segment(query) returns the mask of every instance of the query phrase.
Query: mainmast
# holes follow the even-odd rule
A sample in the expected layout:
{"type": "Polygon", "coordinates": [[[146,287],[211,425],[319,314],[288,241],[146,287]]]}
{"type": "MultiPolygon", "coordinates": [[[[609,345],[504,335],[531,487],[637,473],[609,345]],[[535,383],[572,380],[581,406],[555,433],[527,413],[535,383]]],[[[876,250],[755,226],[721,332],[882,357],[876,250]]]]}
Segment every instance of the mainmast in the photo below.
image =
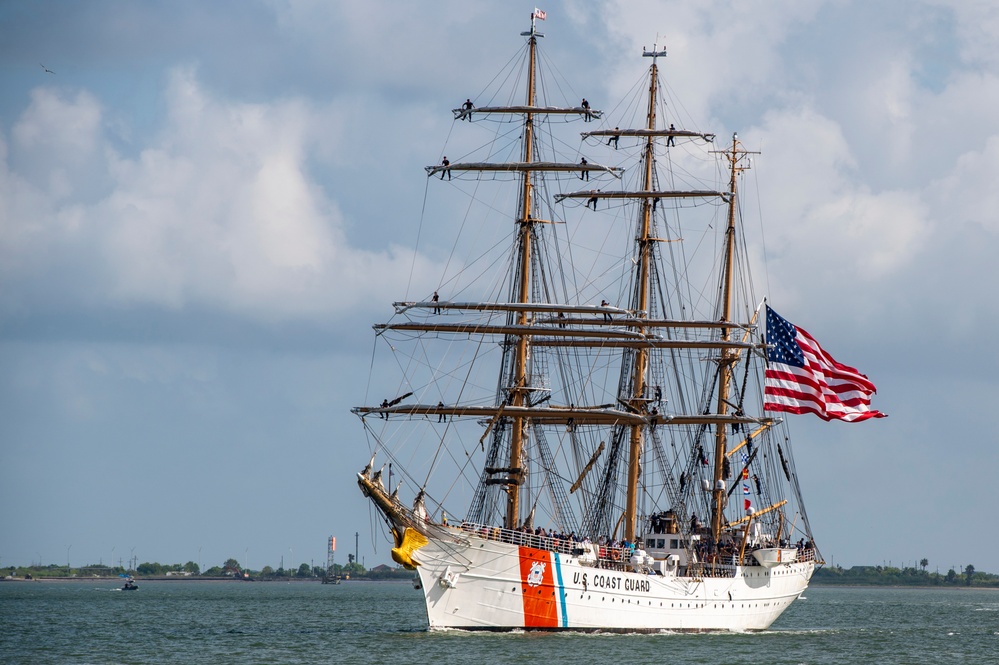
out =
{"type": "MultiPolygon", "coordinates": [[[[753,154],[741,148],[737,138],[737,134],[733,134],[731,149],[721,153],[728,159],[730,168],[728,221],[726,233],[721,301],[722,311],[720,317],[721,322],[732,323],[732,297],[734,274],[735,246],[735,230],[737,195],[737,175],[747,167],[739,164],[746,155],[753,154]]],[[[726,441],[726,425],[718,424],[716,428],[713,475],[712,504],[712,536],[717,544],[722,528],[724,507],[727,496],[724,474],[724,460],[727,454],[726,441]]],[[[717,409],[716,414],[722,418],[728,413],[732,367],[739,357],[738,353],[723,346],[718,360],[719,368],[717,409]]],[[[722,327],[721,334],[723,343],[729,342],[733,327],[722,327]]]]}
{"type": "MultiPolygon", "coordinates": [[[[640,254],[638,263],[636,312],[638,318],[647,318],[650,284],[651,234],[652,199],[644,198],[641,205],[641,217],[638,241],[640,254]]],[[[638,485],[641,457],[643,446],[643,425],[632,425],[630,435],[627,495],[625,513],[624,535],[627,540],[633,541],[636,533],[638,485]]],[[[649,97],[646,128],[649,132],[644,149],[644,172],[643,191],[652,191],[655,153],[656,105],[658,74],[656,58],[666,55],[666,50],[658,51],[654,47],[653,51],[643,51],[643,57],[653,58],[650,74],[649,97]]],[[[649,355],[646,349],[639,347],[636,351],[633,370],[632,395],[635,404],[643,404],[646,388],[645,378],[649,355]]],[[[646,333],[646,328],[641,325],[636,327],[641,334],[646,333]]]]}

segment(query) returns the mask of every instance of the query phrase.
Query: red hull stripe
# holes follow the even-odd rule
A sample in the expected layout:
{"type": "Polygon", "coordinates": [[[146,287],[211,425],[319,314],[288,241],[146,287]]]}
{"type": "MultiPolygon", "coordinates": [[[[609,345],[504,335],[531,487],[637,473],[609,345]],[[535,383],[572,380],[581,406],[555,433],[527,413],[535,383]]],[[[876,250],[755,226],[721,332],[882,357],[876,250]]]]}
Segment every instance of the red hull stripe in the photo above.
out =
{"type": "Polygon", "coordinates": [[[528,628],[559,628],[558,596],[554,578],[553,565],[550,552],[527,547],[519,547],[519,553],[524,621],[524,626],[528,628]]]}

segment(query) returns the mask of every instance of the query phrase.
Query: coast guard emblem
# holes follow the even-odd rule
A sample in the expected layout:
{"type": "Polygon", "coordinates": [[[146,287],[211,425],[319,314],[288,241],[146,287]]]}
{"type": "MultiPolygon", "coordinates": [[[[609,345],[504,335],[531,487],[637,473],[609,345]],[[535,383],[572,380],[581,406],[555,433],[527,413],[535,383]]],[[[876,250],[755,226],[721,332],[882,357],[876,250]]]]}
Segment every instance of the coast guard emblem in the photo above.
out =
{"type": "Polygon", "coordinates": [[[532,566],[529,574],[527,578],[527,584],[531,587],[536,587],[542,585],[544,574],[546,567],[546,563],[542,562],[535,562],[532,566]]]}

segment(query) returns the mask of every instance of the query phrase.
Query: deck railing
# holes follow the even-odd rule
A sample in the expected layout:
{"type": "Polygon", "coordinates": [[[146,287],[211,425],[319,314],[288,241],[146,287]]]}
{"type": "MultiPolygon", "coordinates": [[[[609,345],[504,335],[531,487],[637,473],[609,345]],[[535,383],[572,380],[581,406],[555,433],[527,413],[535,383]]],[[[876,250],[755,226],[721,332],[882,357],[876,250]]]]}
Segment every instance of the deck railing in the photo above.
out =
{"type": "MultiPolygon", "coordinates": [[[[578,554],[588,541],[579,541],[557,535],[538,535],[531,532],[463,522],[459,527],[462,531],[474,534],[486,539],[565,554],[578,554]]],[[[625,570],[634,551],[634,547],[613,547],[597,544],[598,559],[597,568],[625,570]]]]}
{"type": "MultiPolygon", "coordinates": [[[[579,554],[588,541],[577,541],[570,538],[557,535],[539,535],[529,531],[513,530],[492,526],[464,522],[457,528],[464,532],[491,540],[565,554],[579,554]]],[[[739,562],[738,554],[725,553],[706,557],[704,561],[693,562],[687,566],[687,575],[707,577],[732,577],[739,562]]],[[[601,544],[596,544],[597,557],[596,568],[625,571],[629,568],[634,547],[613,547],[601,544]]],[[[815,548],[797,548],[797,561],[815,561],[815,548]]],[[[749,559],[751,555],[747,550],[744,559],[749,559]]]]}

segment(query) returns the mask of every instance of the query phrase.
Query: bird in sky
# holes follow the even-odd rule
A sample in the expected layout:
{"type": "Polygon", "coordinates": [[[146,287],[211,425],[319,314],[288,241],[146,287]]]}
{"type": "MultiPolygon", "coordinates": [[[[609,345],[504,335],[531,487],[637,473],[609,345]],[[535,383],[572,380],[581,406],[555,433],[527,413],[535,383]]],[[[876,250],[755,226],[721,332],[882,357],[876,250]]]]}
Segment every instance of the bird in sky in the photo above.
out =
{"type": "Polygon", "coordinates": [[[55,74],[55,72],[49,69],[43,65],[44,64],[39,63],[42,68],[43,68],[44,72],[51,74],[55,74]]]}

